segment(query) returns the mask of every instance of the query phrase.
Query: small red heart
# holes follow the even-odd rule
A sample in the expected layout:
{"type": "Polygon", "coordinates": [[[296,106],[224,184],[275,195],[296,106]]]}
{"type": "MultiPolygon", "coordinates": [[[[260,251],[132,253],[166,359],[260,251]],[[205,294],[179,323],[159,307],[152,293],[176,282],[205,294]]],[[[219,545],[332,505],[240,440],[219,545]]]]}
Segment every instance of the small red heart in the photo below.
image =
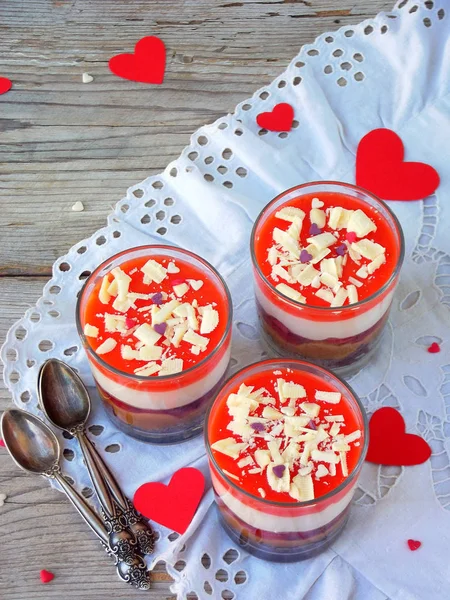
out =
{"type": "Polygon", "coordinates": [[[357,237],[355,232],[354,232],[351,231],[346,233],[346,240],[350,243],[352,243],[356,241],[357,237]]]}
{"type": "Polygon", "coordinates": [[[416,540],[409,539],[408,538],[407,543],[411,551],[415,551],[419,548],[420,548],[422,544],[421,542],[416,540]]]}
{"type": "Polygon", "coordinates": [[[358,146],[356,160],[356,182],[358,186],[364,187],[385,200],[420,200],[434,193],[440,182],[439,176],[435,169],[427,164],[419,162],[404,162],[404,148],[402,140],[394,131],[387,129],[376,129],[371,131],[362,138],[358,146]]]}
{"type": "Polygon", "coordinates": [[[144,484],[138,488],[134,495],[133,502],[136,510],[148,518],[160,524],[181,534],[186,531],[194,516],[203,494],[205,483],[203,474],[197,469],[189,467],[181,469],[173,475],[169,484],[165,485],[159,482],[152,482],[144,484]]]}
{"type": "Polygon", "coordinates": [[[40,573],[40,578],[43,584],[44,582],[44,584],[48,583],[54,579],[54,574],[46,570],[41,570],[40,573]]]}
{"type": "Polygon", "coordinates": [[[9,91],[11,89],[12,85],[12,81],[5,77],[0,77],[0,95],[5,93],[9,91]]]}
{"type": "Polygon", "coordinates": [[[281,132],[288,131],[291,129],[294,117],[294,109],[289,103],[280,103],[275,105],[271,112],[264,112],[257,115],[256,120],[259,126],[270,131],[277,131],[281,132]]]}
{"type": "Polygon", "coordinates": [[[408,466],[420,464],[428,460],[431,454],[431,449],[425,440],[419,436],[414,434],[409,434],[405,432],[405,423],[403,417],[396,409],[389,407],[383,407],[374,412],[369,423],[369,446],[366,458],[367,462],[372,462],[378,464],[394,466],[408,466]]]}
{"type": "Polygon", "coordinates": [[[4,443],[3,439],[0,438],[0,447],[6,447],[5,442],[4,443]]]}
{"type": "Polygon", "coordinates": [[[438,343],[434,342],[427,348],[427,349],[429,353],[436,353],[440,352],[441,349],[438,343]]]}
{"type": "Polygon", "coordinates": [[[116,75],[125,79],[145,83],[162,84],[164,77],[166,58],[166,52],[164,42],[156,36],[148,36],[143,38],[136,43],[134,54],[120,54],[111,58],[109,62],[109,69],[116,75]]]}

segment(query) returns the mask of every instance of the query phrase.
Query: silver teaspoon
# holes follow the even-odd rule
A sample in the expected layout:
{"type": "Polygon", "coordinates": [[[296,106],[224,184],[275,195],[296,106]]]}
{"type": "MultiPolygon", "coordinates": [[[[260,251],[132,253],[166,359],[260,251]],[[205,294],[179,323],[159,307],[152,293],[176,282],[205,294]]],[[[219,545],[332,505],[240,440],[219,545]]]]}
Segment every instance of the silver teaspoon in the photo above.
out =
{"type": "Polygon", "coordinates": [[[59,464],[60,454],[60,448],[57,438],[48,426],[36,416],[15,408],[4,411],[0,423],[1,434],[8,451],[18,466],[28,472],[41,475],[57,481],[71,502],[93,531],[100,539],[109,554],[113,555],[115,559],[117,572],[123,580],[141,589],[150,589],[150,580],[143,561],[130,561],[127,549],[122,547],[107,531],[105,526],[91,508],[63,477],[59,464]]]}
{"type": "Polygon", "coordinates": [[[81,379],[74,370],[65,363],[53,358],[45,362],[39,373],[38,382],[38,393],[41,406],[47,417],[57,428],[67,431],[77,439],[81,449],[96,492],[104,512],[104,516],[108,528],[113,527],[118,532],[120,528],[131,531],[134,537],[130,542],[136,541],[144,554],[151,554],[154,548],[154,537],[153,532],[136,511],[131,503],[124,495],[112,474],[86,435],[85,430],[85,425],[89,417],[91,406],[89,394],[81,379]]]}

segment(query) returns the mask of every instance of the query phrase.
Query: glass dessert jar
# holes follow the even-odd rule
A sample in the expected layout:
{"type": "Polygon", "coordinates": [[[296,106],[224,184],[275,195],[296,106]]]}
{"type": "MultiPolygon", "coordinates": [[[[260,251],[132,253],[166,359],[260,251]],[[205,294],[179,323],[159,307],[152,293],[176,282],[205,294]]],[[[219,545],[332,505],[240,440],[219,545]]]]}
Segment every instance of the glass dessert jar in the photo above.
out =
{"type": "Polygon", "coordinates": [[[335,371],[344,376],[350,376],[367,364],[380,342],[382,332],[387,320],[404,255],[403,234],[398,220],[388,207],[371,193],[350,184],[335,182],[315,182],[297,186],[280,194],[263,209],[255,222],[251,237],[251,246],[256,302],[262,338],[277,356],[305,359],[335,371]]]}
{"type": "Polygon", "coordinates": [[[270,359],[244,368],[228,380],[219,392],[208,413],[205,430],[205,440],[216,501],[222,526],[234,542],[254,555],[267,560],[285,562],[306,559],[326,549],[338,536],[346,524],[352,498],[366,453],[368,442],[367,418],[363,406],[351,388],[333,374],[316,365],[296,360],[270,359]]]}
{"type": "Polygon", "coordinates": [[[128,249],[106,260],[88,278],[79,296],[76,314],[78,332],[83,344],[101,397],[110,417],[119,429],[136,438],[155,443],[174,443],[188,439],[202,430],[206,410],[223,382],[230,359],[232,307],[229,291],[221,276],[209,263],[191,252],[170,246],[154,245],[128,249]]]}

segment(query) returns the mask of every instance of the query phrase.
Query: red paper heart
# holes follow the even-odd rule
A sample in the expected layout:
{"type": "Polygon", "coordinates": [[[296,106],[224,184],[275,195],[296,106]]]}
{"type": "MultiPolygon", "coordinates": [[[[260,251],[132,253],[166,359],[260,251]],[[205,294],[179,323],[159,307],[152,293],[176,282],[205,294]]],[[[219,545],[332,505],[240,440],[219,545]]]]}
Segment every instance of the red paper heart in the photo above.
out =
{"type": "Polygon", "coordinates": [[[181,534],[185,532],[194,516],[203,494],[205,482],[203,474],[197,469],[188,467],[180,469],[172,477],[168,486],[158,482],[146,483],[139,487],[134,496],[133,501],[136,510],[148,518],[181,534]]]}
{"type": "Polygon", "coordinates": [[[166,52],[164,42],[156,36],[148,36],[143,38],[136,43],[134,54],[120,54],[111,58],[109,62],[109,69],[116,75],[122,78],[143,83],[162,84],[164,76],[166,57],[166,52]]]}
{"type": "Polygon", "coordinates": [[[409,539],[408,538],[407,543],[411,551],[415,551],[419,548],[420,548],[422,544],[421,542],[416,540],[409,539]]]}
{"type": "Polygon", "coordinates": [[[289,103],[279,103],[273,108],[271,112],[264,112],[257,115],[256,120],[259,126],[270,131],[277,131],[281,132],[288,131],[291,129],[294,117],[294,109],[289,103]]]}
{"type": "Polygon", "coordinates": [[[441,351],[439,344],[435,342],[433,342],[427,349],[429,353],[437,353],[441,351]]]}
{"type": "Polygon", "coordinates": [[[54,579],[54,574],[46,570],[41,570],[40,573],[40,578],[43,584],[44,582],[44,584],[48,583],[54,579]]]}
{"type": "Polygon", "coordinates": [[[374,412],[369,423],[369,446],[366,458],[366,461],[384,465],[397,466],[409,466],[423,463],[431,456],[431,449],[425,440],[418,435],[405,433],[405,424],[402,416],[396,409],[389,407],[383,407],[374,412]]]}
{"type": "Polygon", "coordinates": [[[5,77],[0,77],[0,95],[5,93],[9,91],[11,89],[12,85],[12,81],[5,77]]]}
{"type": "Polygon", "coordinates": [[[417,200],[422,199],[433,193],[440,183],[439,175],[434,168],[424,163],[416,162],[404,162],[404,147],[401,139],[394,131],[387,129],[376,129],[371,131],[362,138],[358,146],[356,160],[356,184],[372,192],[381,198],[387,200],[417,200]]]}

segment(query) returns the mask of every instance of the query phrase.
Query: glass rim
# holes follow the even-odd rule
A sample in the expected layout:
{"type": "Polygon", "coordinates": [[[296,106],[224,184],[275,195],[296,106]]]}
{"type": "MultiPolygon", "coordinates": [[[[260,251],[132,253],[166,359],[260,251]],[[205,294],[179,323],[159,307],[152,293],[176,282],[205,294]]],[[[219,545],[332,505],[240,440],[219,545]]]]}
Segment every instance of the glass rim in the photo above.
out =
{"type": "Polygon", "coordinates": [[[253,363],[244,367],[228,378],[221,387],[221,391],[216,396],[214,400],[208,408],[205,416],[204,437],[205,446],[208,457],[222,478],[234,489],[245,496],[268,506],[277,507],[283,507],[286,509],[293,509],[310,507],[328,500],[339,494],[347,485],[353,481],[364,463],[367,452],[369,440],[369,430],[367,413],[361,401],[350,385],[334,373],[317,365],[306,361],[295,359],[268,359],[253,363]],[[355,401],[363,419],[364,444],[359,457],[357,463],[352,471],[344,481],[338,486],[332,490],[321,496],[308,501],[290,502],[284,502],[269,500],[255,495],[245,490],[239,486],[229,477],[224,473],[222,468],[218,464],[212,452],[208,434],[208,428],[210,415],[219,395],[225,387],[246,370],[262,365],[278,364],[279,367],[283,363],[293,363],[300,367],[305,365],[331,376],[340,382],[350,393],[355,401]]]}
{"type": "Polygon", "coordinates": [[[76,306],[76,323],[77,331],[86,352],[103,367],[118,376],[135,381],[146,382],[165,382],[181,378],[204,366],[222,347],[230,332],[233,314],[233,309],[231,295],[224,279],[216,269],[206,260],[193,252],[175,246],[159,244],[150,244],[129,248],[117,253],[100,263],[88,277],[84,283],[78,295],[76,306]],[[81,325],[81,303],[88,284],[106,264],[134,251],[143,250],[153,250],[158,249],[165,250],[169,249],[188,256],[202,263],[208,269],[214,273],[223,287],[228,305],[228,313],[226,326],[223,334],[213,350],[197,363],[189,368],[178,373],[154,377],[137,375],[133,373],[128,373],[109,364],[94,351],[87,340],[81,325]]]}
{"type": "Polygon", "coordinates": [[[309,310],[324,312],[339,312],[344,311],[348,312],[365,305],[386,291],[392,284],[398,275],[404,260],[405,250],[405,244],[403,230],[397,217],[386,203],[371,192],[361,187],[349,183],[330,180],[314,181],[301,184],[283,191],[270,201],[259,213],[253,225],[250,237],[250,251],[252,264],[264,284],[268,286],[275,295],[280,297],[289,304],[298,308],[305,308],[309,310]],[[318,306],[299,302],[290,298],[278,290],[276,288],[263,273],[259,264],[256,258],[255,249],[255,243],[256,231],[261,219],[263,218],[272,206],[275,203],[286,194],[307,188],[315,185],[332,185],[353,190],[364,194],[370,197],[387,211],[394,223],[398,237],[400,251],[395,267],[390,277],[380,289],[361,300],[353,304],[336,307],[318,306]]]}

